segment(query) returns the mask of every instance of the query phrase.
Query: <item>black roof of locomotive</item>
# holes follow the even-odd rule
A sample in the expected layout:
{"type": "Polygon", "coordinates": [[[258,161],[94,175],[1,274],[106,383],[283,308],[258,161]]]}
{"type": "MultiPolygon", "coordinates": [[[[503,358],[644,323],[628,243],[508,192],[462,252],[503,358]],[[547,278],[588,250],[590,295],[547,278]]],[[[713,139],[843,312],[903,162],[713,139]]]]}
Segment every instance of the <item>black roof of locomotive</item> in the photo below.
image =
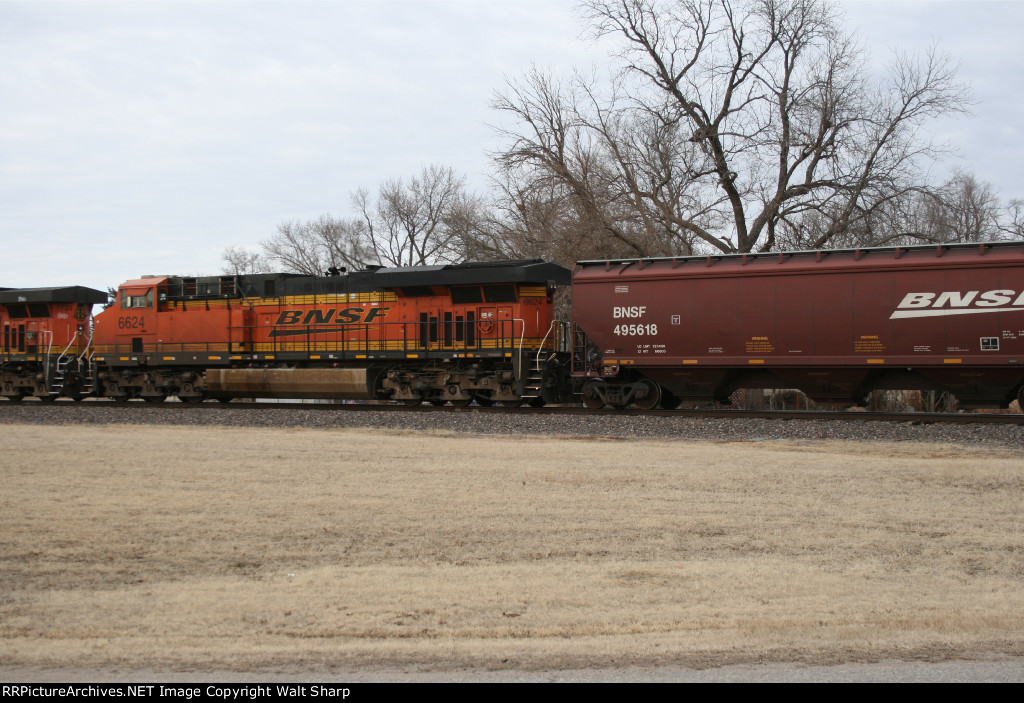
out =
{"type": "MultiPolygon", "coordinates": [[[[347,277],[353,286],[361,286],[368,290],[422,286],[442,286],[511,283],[525,283],[567,285],[571,282],[571,273],[568,269],[537,259],[525,260],[486,262],[477,262],[432,266],[398,267],[352,272],[347,277]]],[[[318,277],[306,280],[321,282],[345,277],[318,277]]],[[[298,279],[291,279],[286,286],[298,283],[298,279]]]]}
{"type": "Polygon", "coordinates": [[[223,297],[261,297],[340,294],[430,286],[480,285],[510,283],[569,285],[571,281],[571,272],[563,267],[536,259],[489,262],[475,262],[429,266],[374,268],[333,276],[304,276],[299,274],[281,273],[202,277],[188,279],[181,277],[167,277],[171,298],[181,297],[192,299],[223,297]],[[185,280],[194,282],[195,295],[183,295],[185,280]]]}
{"type": "Polygon", "coordinates": [[[65,303],[99,304],[108,302],[108,293],[81,286],[69,286],[67,287],[37,288],[0,288],[0,304],[37,303],[48,303],[52,302],[65,303]]]}

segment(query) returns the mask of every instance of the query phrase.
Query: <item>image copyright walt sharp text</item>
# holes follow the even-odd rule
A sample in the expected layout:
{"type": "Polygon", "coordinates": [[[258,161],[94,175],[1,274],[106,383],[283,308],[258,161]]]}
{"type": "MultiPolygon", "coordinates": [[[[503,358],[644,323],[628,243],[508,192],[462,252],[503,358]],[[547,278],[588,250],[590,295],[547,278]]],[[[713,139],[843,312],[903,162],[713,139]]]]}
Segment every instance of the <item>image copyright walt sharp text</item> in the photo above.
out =
{"type": "Polygon", "coordinates": [[[249,700],[264,697],[285,697],[302,698],[309,697],[347,699],[351,694],[350,688],[310,684],[306,685],[282,685],[222,686],[216,685],[194,686],[138,685],[85,685],[77,686],[3,685],[0,689],[0,697],[84,697],[132,697],[194,699],[249,700]]]}

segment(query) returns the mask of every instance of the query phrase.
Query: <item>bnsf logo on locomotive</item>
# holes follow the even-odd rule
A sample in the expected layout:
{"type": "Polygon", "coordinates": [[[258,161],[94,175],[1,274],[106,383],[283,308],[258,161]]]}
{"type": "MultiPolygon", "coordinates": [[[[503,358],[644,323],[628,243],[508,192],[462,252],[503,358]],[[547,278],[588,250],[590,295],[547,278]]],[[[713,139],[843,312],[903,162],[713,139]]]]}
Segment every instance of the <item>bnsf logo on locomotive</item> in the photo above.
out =
{"type": "Polygon", "coordinates": [[[275,324],[280,325],[311,325],[332,324],[361,324],[371,322],[377,318],[386,317],[390,308],[386,307],[382,308],[373,307],[368,310],[360,307],[340,309],[335,308],[324,310],[286,310],[281,312],[275,324]]]}
{"type": "Polygon", "coordinates": [[[387,316],[390,307],[354,307],[345,309],[334,308],[323,310],[285,310],[280,313],[274,326],[298,326],[298,329],[284,330],[274,330],[270,332],[270,336],[285,336],[318,332],[341,331],[338,325],[359,324],[366,324],[387,316]],[[334,325],[320,329],[310,330],[309,326],[320,326],[334,325]]]}
{"type": "Polygon", "coordinates": [[[941,293],[923,292],[907,293],[889,319],[913,318],[986,313],[1002,311],[1024,311],[1024,292],[1019,293],[1008,289],[998,289],[984,292],[976,291],[946,291],[941,293]]]}

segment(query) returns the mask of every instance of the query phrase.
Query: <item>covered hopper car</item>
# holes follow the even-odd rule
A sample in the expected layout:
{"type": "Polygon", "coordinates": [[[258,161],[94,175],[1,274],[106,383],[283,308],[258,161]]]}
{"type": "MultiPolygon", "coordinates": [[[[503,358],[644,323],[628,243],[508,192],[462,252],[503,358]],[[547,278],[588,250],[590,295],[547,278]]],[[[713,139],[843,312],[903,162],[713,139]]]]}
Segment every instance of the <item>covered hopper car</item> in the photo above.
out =
{"type": "Polygon", "coordinates": [[[632,260],[581,261],[574,276],[573,320],[590,338],[586,353],[576,355],[576,376],[582,383],[583,402],[589,407],[634,405],[643,408],[677,405],[680,400],[725,401],[735,390],[749,388],[797,388],[819,403],[857,405],[870,391],[886,389],[945,390],[954,394],[962,407],[1004,407],[1024,393],[1024,242],[991,243],[632,260]]]}

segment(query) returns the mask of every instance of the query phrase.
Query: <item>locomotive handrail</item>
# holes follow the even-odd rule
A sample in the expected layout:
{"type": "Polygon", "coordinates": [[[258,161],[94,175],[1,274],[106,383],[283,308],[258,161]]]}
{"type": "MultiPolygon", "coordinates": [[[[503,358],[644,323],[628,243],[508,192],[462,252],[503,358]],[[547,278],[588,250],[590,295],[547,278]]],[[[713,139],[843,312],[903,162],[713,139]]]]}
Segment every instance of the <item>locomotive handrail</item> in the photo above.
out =
{"type": "MultiPolygon", "coordinates": [[[[540,370],[541,360],[540,362],[541,356],[544,351],[544,346],[549,335],[551,335],[552,331],[556,329],[556,325],[560,325],[564,322],[557,320],[552,320],[547,331],[541,341],[535,358],[535,366],[537,370],[540,370]]],[[[558,350],[558,339],[553,340],[556,353],[558,350]]]]}
{"type": "MultiPolygon", "coordinates": [[[[92,349],[92,340],[95,333],[94,330],[86,339],[84,347],[82,351],[78,356],[79,361],[86,360],[90,358],[90,353],[92,349]]],[[[80,333],[76,332],[76,336],[80,333]]]]}
{"type": "Polygon", "coordinates": [[[46,345],[46,359],[44,365],[44,381],[47,391],[49,388],[50,375],[49,370],[50,365],[49,363],[53,341],[53,334],[52,330],[41,330],[40,334],[44,339],[48,337],[48,341],[46,345]]]}
{"type": "Polygon", "coordinates": [[[62,351],[58,357],[58,361],[66,356],[68,351],[74,344],[80,332],[76,331],[67,345],[62,351]]]}
{"type": "Polygon", "coordinates": [[[522,330],[521,330],[518,348],[518,370],[520,378],[522,377],[522,359],[523,347],[525,336],[525,327],[526,329],[525,319],[517,318],[512,318],[513,328],[512,334],[514,339],[515,332],[514,329],[516,322],[522,322],[522,330]]]}

